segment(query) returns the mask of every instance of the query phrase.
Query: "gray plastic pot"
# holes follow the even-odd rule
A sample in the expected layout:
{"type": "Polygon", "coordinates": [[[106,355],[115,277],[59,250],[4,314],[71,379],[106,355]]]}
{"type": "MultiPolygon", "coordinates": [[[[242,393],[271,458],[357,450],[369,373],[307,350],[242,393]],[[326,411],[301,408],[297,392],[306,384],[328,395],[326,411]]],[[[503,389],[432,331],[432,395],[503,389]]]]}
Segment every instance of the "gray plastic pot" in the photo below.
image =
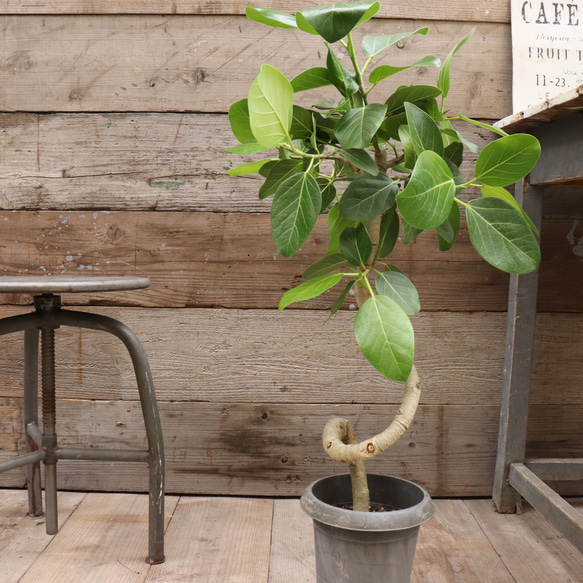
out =
{"type": "Polygon", "coordinates": [[[301,508],[313,519],[315,540],[317,583],[409,583],[411,575],[419,527],[434,516],[434,507],[430,497],[423,488],[406,480],[390,476],[368,475],[371,502],[390,506],[397,509],[389,512],[361,512],[344,509],[339,506],[353,503],[350,474],[323,478],[311,484],[301,497],[301,508]]]}

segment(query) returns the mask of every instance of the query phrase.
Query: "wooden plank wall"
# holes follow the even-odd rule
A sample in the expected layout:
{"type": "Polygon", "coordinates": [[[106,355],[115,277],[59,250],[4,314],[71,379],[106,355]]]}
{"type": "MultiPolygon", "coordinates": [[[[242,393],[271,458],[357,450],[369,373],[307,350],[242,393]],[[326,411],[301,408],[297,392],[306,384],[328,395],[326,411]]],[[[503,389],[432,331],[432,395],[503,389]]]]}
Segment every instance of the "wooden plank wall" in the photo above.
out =
{"type": "MultiPolygon", "coordinates": [[[[303,269],[326,248],[326,226],[322,220],[299,256],[285,261],[277,253],[270,239],[268,207],[256,198],[258,180],[248,177],[233,179],[225,171],[241,161],[223,150],[233,144],[226,115],[230,103],[244,96],[261,63],[268,62],[292,76],[305,67],[323,63],[316,40],[287,30],[273,30],[245,20],[243,0],[187,1],[2,0],[0,10],[0,274],[134,274],[151,278],[149,290],[118,294],[65,296],[64,301],[124,320],[137,332],[150,356],[165,431],[169,493],[297,496],[312,479],[342,470],[322,453],[319,435],[327,417],[338,414],[352,418],[360,435],[379,430],[399,403],[401,387],[384,383],[358,354],[349,326],[354,316],[350,303],[326,325],[328,297],[277,313],[280,293],[299,282],[303,269]]],[[[410,432],[389,453],[368,465],[371,471],[396,473],[419,482],[437,496],[490,495],[493,474],[503,362],[507,278],[478,259],[463,228],[456,248],[441,255],[431,233],[400,251],[396,261],[418,285],[424,309],[414,321],[418,342],[417,361],[424,387],[421,409],[410,432]]],[[[583,227],[575,190],[565,196],[550,192],[544,224],[544,264],[541,270],[540,308],[529,442],[533,454],[582,455],[583,395],[577,386],[576,365],[583,357],[581,302],[583,227]]],[[[454,60],[450,107],[477,119],[496,120],[511,113],[511,52],[508,2],[500,0],[429,2],[382,1],[381,17],[364,25],[365,33],[383,34],[430,25],[429,37],[415,37],[391,55],[391,64],[409,63],[428,53],[443,56],[474,25],[478,32],[454,60]]],[[[115,340],[95,331],[58,330],[58,432],[62,444],[142,446],[144,438],[130,362],[115,340]]],[[[0,338],[0,458],[22,450],[22,342],[18,336],[0,338]]],[[[62,488],[144,491],[147,482],[145,469],[136,465],[60,462],[59,479],[62,488]]],[[[0,317],[27,311],[30,297],[0,296],[0,317]]],[[[435,71],[420,69],[402,75],[399,84],[433,80],[435,71]]],[[[16,470],[0,475],[1,486],[23,486],[25,473],[16,470]]],[[[323,89],[300,97],[309,104],[330,94],[323,89]]],[[[292,0],[285,5],[289,11],[314,5],[306,0],[292,0]]],[[[483,144],[489,138],[480,130],[465,135],[483,144]]]]}

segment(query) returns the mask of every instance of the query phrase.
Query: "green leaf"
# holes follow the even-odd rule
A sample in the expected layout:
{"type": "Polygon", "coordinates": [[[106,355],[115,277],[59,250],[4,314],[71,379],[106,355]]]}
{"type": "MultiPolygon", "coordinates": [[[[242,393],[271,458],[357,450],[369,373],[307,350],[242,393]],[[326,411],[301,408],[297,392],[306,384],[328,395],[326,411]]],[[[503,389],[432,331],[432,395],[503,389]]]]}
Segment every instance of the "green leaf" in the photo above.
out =
{"type": "Polygon", "coordinates": [[[262,166],[267,163],[272,161],[274,159],[265,159],[243,164],[227,171],[227,175],[228,174],[233,177],[241,175],[252,174],[259,172],[262,166]]]}
{"type": "Polygon", "coordinates": [[[225,150],[228,153],[242,155],[247,155],[252,154],[259,153],[268,149],[263,146],[255,141],[252,141],[229,148],[225,150]]]}
{"type": "Polygon", "coordinates": [[[287,178],[276,190],[271,210],[271,223],[273,240],[279,252],[285,257],[289,257],[295,253],[305,241],[315,226],[321,207],[321,194],[319,186],[314,177],[307,173],[302,172],[287,178]]]}
{"type": "Polygon", "coordinates": [[[513,195],[502,187],[493,187],[485,185],[481,186],[482,197],[489,197],[493,196],[502,199],[520,212],[531,229],[538,235],[538,229],[524,210],[515,199],[513,195]]]}
{"type": "Polygon", "coordinates": [[[293,116],[290,133],[293,139],[304,139],[310,137],[314,130],[314,125],[312,112],[294,104],[293,109],[293,116]]]}
{"type": "Polygon", "coordinates": [[[387,142],[389,138],[390,139],[400,140],[399,129],[402,126],[406,126],[407,122],[406,113],[403,111],[402,113],[389,116],[391,117],[386,118],[378,132],[379,137],[383,137],[387,142]]]}
{"type": "Polygon", "coordinates": [[[372,243],[369,235],[364,225],[359,225],[358,227],[345,229],[340,236],[340,243],[341,253],[350,264],[356,267],[361,266],[365,266],[372,252],[372,243]]]}
{"type": "Polygon", "coordinates": [[[330,210],[328,214],[328,235],[330,240],[327,252],[328,254],[339,253],[340,251],[340,236],[343,231],[348,228],[357,226],[359,222],[346,219],[340,214],[338,202],[330,210]]]}
{"type": "Polygon", "coordinates": [[[474,199],[466,206],[466,215],[470,239],[477,252],[488,262],[502,271],[513,273],[528,273],[537,268],[540,262],[540,248],[531,229],[524,219],[520,212],[503,200],[496,197],[474,199]]]}
{"type": "Polygon", "coordinates": [[[350,97],[359,91],[359,85],[355,75],[348,70],[338,59],[330,47],[328,45],[327,64],[328,77],[332,83],[344,97],[350,97]]]}
{"type": "Polygon", "coordinates": [[[378,275],[375,280],[375,285],[379,294],[388,297],[394,301],[409,315],[416,315],[420,310],[420,303],[418,293],[414,285],[404,274],[391,270],[378,275]]]}
{"type": "Polygon", "coordinates": [[[409,317],[394,301],[387,297],[380,295],[369,298],[358,311],[355,321],[355,334],[357,342],[363,354],[372,365],[385,377],[395,381],[405,381],[411,372],[414,356],[414,333],[409,317]]]}
{"type": "Polygon", "coordinates": [[[428,31],[428,27],[424,27],[412,32],[406,32],[383,36],[377,36],[365,35],[362,42],[362,50],[364,55],[368,57],[375,57],[382,53],[395,44],[404,39],[417,34],[426,35],[428,31]]]}
{"type": "Polygon", "coordinates": [[[347,284],[342,292],[338,298],[334,303],[331,308],[331,312],[329,317],[332,317],[339,310],[346,299],[351,290],[355,283],[355,280],[350,280],[347,284]]]}
{"type": "Polygon", "coordinates": [[[442,96],[442,104],[448,94],[450,87],[450,68],[452,57],[471,37],[474,33],[476,29],[475,28],[460,41],[457,44],[447,56],[439,73],[438,78],[437,87],[441,90],[442,96]]]}
{"type": "Polygon", "coordinates": [[[455,243],[461,220],[459,207],[457,203],[454,202],[447,219],[436,230],[438,241],[440,251],[446,251],[452,248],[455,243]]]}
{"type": "Polygon", "coordinates": [[[321,195],[322,201],[321,206],[320,213],[323,213],[326,209],[336,198],[336,194],[337,194],[334,180],[322,177],[318,177],[317,181],[321,191],[321,195]]]}
{"type": "Polygon", "coordinates": [[[394,181],[382,172],[376,176],[365,174],[357,177],[349,184],[341,198],[339,204],[339,208],[342,215],[346,218],[351,220],[364,221],[380,215],[390,208],[394,204],[398,189],[398,185],[394,181]]]}
{"type": "Polygon", "coordinates": [[[484,122],[480,122],[467,117],[460,113],[458,113],[458,117],[462,120],[472,124],[489,130],[493,132],[498,134],[503,137],[510,135],[503,130],[492,125],[484,122]]]}
{"type": "Polygon", "coordinates": [[[313,264],[305,270],[302,276],[305,280],[309,280],[326,275],[345,265],[346,265],[346,259],[340,254],[327,255],[327,256],[313,264]]]}
{"type": "Polygon", "coordinates": [[[432,56],[426,56],[410,65],[404,66],[399,66],[381,65],[375,68],[371,73],[369,77],[369,82],[374,85],[375,85],[387,78],[405,70],[417,67],[432,66],[437,67],[441,66],[441,61],[438,57],[432,56]]]}
{"type": "Polygon", "coordinates": [[[444,148],[440,130],[437,125],[431,117],[421,109],[412,103],[407,102],[404,104],[406,112],[410,136],[417,154],[421,154],[424,150],[430,150],[442,157],[444,153],[444,148]]]}
{"type": "Polygon", "coordinates": [[[451,172],[445,161],[433,151],[427,150],[420,154],[407,186],[397,197],[398,208],[403,218],[411,225],[420,229],[434,229],[444,222],[450,211],[455,194],[455,183],[451,172]]]}
{"type": "Polygon", "coordinates": [[[529,134],[515,134],[500,138],[489,144],[484,148],[478,157],[475,168],[476,178],[489,186],[505,186],[519,181],[530,172],[538,160],[541,150],[540,144],[536,138],[529,134]]]}
{"type": "Polygon", "coordinates": [[[446,160],[450,160],[454,165],[458,167],[462,164],[463,160],[463,145],[459,142],[453,142],[446,147],[444,151],[444,156],[446,160]]]}
{"type": "Polygon", "coordinates": [[[399,233],[399,217],[395,209],[393,208],[382,217],[381,221],[380,234],[378,246],[378,257],[381,258],[388,257],[392,252],[398,239],[399,233]]]}
{"type": "Polygon", "coordinates": [[[263,199],[274,194],[280,185],[288,178],[299,171],[301,163],[296,160],[277,160],[271,167],[265,181],[259,190],[258,194],[260,199],[263,199]]]}
{"type": "Polygon", "coordinates": [[[228,116],[232,132],[237,139],[243,144],[249,142],[254,142],[255,139],[250,126],[249,116],[248,101],[247,99],[242,99],[232,104],[229,109],[228,116]]]}
{"type": "Polygon", "coordinates": [[[399,89],[388,98],[386,102],[387,107],[387,111],[386,115],[393,115],[396,113],[400,113],[404,108],[405,102],[416,104],[427,100],[434,99],[441,94],[441,90],[434,86],[416,85],[405,87],[399,89]]]}
{"type": "Polygon", "coordinates": [[[340,156],[355,166],[365,171],[373,176],[377,176],[379,174],[379,170],[375,162],[365,150],[359,149],[342,149],[337,152],[340,156]]]}
{"type": "Polygon", "coordinates": [[[417,158],[417,154],[415,149],[414,144],[411,138],[410,131],[408,125],[401,125],[398,130],[399,134],[399,138],[403,146],[403,164],[407,169],[412,170],[416,164],[417,158]]]}
{"type": "Polygon", "coordinates": [[[335,128],[335,133],[338,140],[342,147],[346,149],[362,149],[368,146],[377,130],[380,126],[384,119],[386,110],[386,105],[382,104],[372,104],[364,107],[356,108],[348,110],[338,122],[335,128]]]}
{"type": "Polygon", "coordinates": [[[248,102],[251,129],[256,140],[266,148],[276,147],[288,139],[293,117],[293,91],[289,82],[282,73],[269,65],[265,64],[261,66],[260,72],[250,87],[248,102]]]}
{"type": "Polygon", "coordinates": [[[349,2],[351,3],[334,4],[330,6],[320,7],[304,10],[296,13],[296,20],[300,29],[311,34],[316,33],[330,43],[334,43],[348,35],[357,25],[369,19],[377,13],[380,8],[379,2],[349,2]]]}
{"type": "Polygon", "coordinates": [[[314,67],[303,72],[296,76],[291,82],[292,87],[294,92],[300,92],[333,84],[329,77],[328,70],[322,67],[314,67]]]}
{"type": "Polygon", "coordinates": [[[343,273],[333,273],[335,274],[325,275],[305,282],[296,287],[291,289],[284,293],[280,301],[279,306],[280,311],[284,309],[291,304],[297,302],[311,299],[320,295],[338,283],[343,277],[343,273]]]}
{"type": "Polygon", "coordinates": [[[405,245],[412,243],[418,235],[422,233],[424,229],[419,229],[413,226],[408,223],[403,218],[402,223],[404,236],[403,241],[405,245]]]}
{"type": "Polygon", "coordinates": [[[275,10],[256,7],[246,7],[246,14],[248,18],[259,23],[273,27],[288,28],[297,28],[296,20],[295,16],[275,10]]]}

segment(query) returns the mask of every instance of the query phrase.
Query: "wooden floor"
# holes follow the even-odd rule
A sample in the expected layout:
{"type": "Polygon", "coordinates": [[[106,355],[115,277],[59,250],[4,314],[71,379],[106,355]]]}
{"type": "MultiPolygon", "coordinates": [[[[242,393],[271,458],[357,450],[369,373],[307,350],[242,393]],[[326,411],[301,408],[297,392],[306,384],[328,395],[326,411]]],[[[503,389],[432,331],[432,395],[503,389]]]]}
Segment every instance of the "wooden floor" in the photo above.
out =
{"type": "MultiPolygon", "coordinates": [[[[147,544],[147,497],[143,495],[59,492],[61,530],[53,537],[44,534],[44,520],[26,517],[26,491],[0,490],[0,582],[5,583],[128,583],[151,582],[250,583],[314,583],[315,575],[311,522],[301,511],[297,500],[175,496],[167,496],[166,564],[150,567],[144,561],[147,544]]],[[[436,517],[421,528],[413,578],[414,583],[583,583],[583,557],[534,511],[526,506],[522,515],[497,515],[488,500],[436,500],[436,517]]],[[[583,498],[573,503],[583,511],[583,498]]]]}

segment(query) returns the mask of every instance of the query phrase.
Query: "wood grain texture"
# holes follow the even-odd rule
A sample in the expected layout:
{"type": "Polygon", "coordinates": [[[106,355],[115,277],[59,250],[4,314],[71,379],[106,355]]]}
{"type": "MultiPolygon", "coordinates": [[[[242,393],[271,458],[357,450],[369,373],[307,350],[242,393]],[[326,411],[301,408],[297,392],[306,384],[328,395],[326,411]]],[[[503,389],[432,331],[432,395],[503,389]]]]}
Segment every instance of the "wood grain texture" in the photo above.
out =
{"type": "MultiPolygon", "coordinates": [[[[0,204],[3,209],[60,210],[90,209],[225,212],[269,212],[270,200],[259,200],[257,192],[263,179],[250,175],[232,178],[225,171],[251,159],[225,153],[225,147],[238,144],[231,132],[227,116],[223,114],[164,113],[120,114],[18,114],[0,114],[0,204]]],[[[482,149],[495,135],[473,125],[454,123],[454,127],[482,149]]],[[[477,156],[466,150],[466,160],[460,169],[468,176],[472,171],[477,156]]]]}
{"type": "MultiPolygon", "coordinates": [[[[325,256],[328,243],[326,217],[322,216],[300,252],[287,260],[278,254],[272,241],[269,215],[262,213],[222,213],[71,211],[0,211],[0,275],[40,274],[67,275],[75,274],[116,275],[132,274],[149,277],[153,284],[148,290],[122,294],[110,293],[92,296],[91,303],[173,307],[277,308],[283,292],[300,283],[305,268],[325,256]]],[[[485,263],[472,248],[464,222],[455,247],[447,253],[439,252],[435,232],[424,232],[410,245],[399,245],[391,260],[417,284],[423,310],[483,311],[506,311],[508,276],[485,263]]],[[[580,268],[583,225],[578,219],[548,219],[543,224],[543,263],[540,271],[539,312],[581,312],[579,296],[573,293],[557,293],[557,281],[566,290],[583,288],[583,272],[580,268]]],[[[292,308],[329,309],[337,297],[335,290],[292,308]]],[[[1,295],[0,302],[13,303],[28,300],[10,295],[1,295]]],[[[72,295],[69,301],[83,304],[89,301],[87,295],[72,295]]]]}
{"type": "MultiPolygon", "coordinates": [[[[26,572],[44,551],[54,538],[45,532],[45,516],[32,518],[27,516],[28,508],[28,496],[26,490],[11,491],[3,489],[0,493],[0,566],[0,580],[4,583],[19,583],[26,572]]],[[[85,493],[71,492],[59,492],[58,497],[60,524],[65,523],[85,497],[85,493]]]]}
{"type": "MultiPolygon", "coordinates": [[[[307,484],[324,475],[345,471],[344,467],[326,456],[321,444],[321,432],[327,420],[334,415],[351,419],[361,439],[382,430],[399,406],[395,405],[278,404],[265,402],[261,404],[184,402],[159,402],[164,435],[167,469],[167,492],[174,493],[240,495],[285,497],[300,495],[307,484]]],[[[434,496],[487,496],[491,494],[497,442],[499,407],[495,405],[421,405],[410,431],[385,454],[367,463],[368,471],[400,476],[420,483],[434,496]]],[[[61,446],[145,448],[145,434],[138,402],[61,400],[57,402],[57,432],[61,446]]],[[[146,492],[148,481],[146,464],[120,464],[60,460],[58,466],[59,489],[146,492]]],[[[553,448],[554,456],[581,455],[580,428],[583,422],[583,412],[579,406],[536,405],[531,408],[532,429],[528,441],[529,455],[538,456],[541,450],[553,448]],[[551,433],[547,428],[553,425],[557,428],[551,433]]],[[[24,486],[25,471],[15,470],[0,475],[0,487],[24,486]]],[[[17,452],[8,449],[1,452],[3,460],[17,452]]]]}
{"type": "Polygon", "coordinates": [[[192,498],[182,497],[172,517],[172,528],[166,538],[167,555],[172,559],[158,567],[152,567],[145,581],[149,583],[171,581],[196,581],[246,583],[268,583],[273,507],[273,500],[261,499],[221,498],[192,498]]]}
{"type": "MultiPolygon", "coordinates": [[[[243,16],[167,16],[145,15],[123,16],[56,16],[5,16],[0,22],[0,54],[5,55],[0,65],[5,73],[0,94],[0,111],[61,112],[127,112],[150,111],[226,112],[232,103],[245,96],[262,63],[268,62],[291,78],[309,66],[323,66],[327,52],[317,37],[292,30],[273,29],[248,21],[243,16]]],[[[471,117],[499,119],[511,113],[511,68],[499,64],[511,62],[510,28],[508,24],[479,23],[473,39],[456,55],[448,104],[451,113],[461,110],[471,117]]],[[[386,58],[393,65],[408,65],[428,54],[444,57],[471,28],[468,23],[444,21],[434,28],[431,21],[391,20],[377,19],[366,22],[354,40],[358,45],[363,34],[385,35],[400,30],[414,30],[428,24],[433,32],[426,37],[417,35],[406,41],[403,49],[396,49],[386,58]]],[[[381,86],[435,82],[438,70],[431,68],[415,68],[400,74],[398,81],[386,80],[381,86]]],[[[336,96],[335,90],[323,88],[300,94],[298,104],[312,104],[336,96]]]]}
{"type": "MultiPolygon", "coordinates": [[[[0,14],[169,14],[244,14],[245,7],[249,4],[248,0],[215,0],[211,1],[167,0],[135,0],[123,2],[119,0],[112,0],[97,3],[92,0],[61,0],[57,3],[44,0],[3,0],[0,4],[0,14]]],[[[396,0],[389,5],[381,1],[381,8],[376,17],[393,18],[428,18],[438,20],[452,20],[488,22],[510,22],[509,6],[499,0],[488,2],[484,0],[469,4],[458,0],[449,0],[444,5],[426,0],[421,0],[412,5],[402,0],[396,0]]],[[[259,4],[263,7],[283,10],[290,13],[320,5],[325,6],[329,4],[330,0],[295,0],[286,3],[283,8],[280,0],[264,0],[259,4]]]]}
{"type": "MultiPolygon", "coordinates": [[[[328,403],[395,404],[401,401],[403,385],[384,380],[359,353],[351,331],[353,312],[342,312],[325,324],[326,314],[306,311],[277,312],[266,310],[155,310],[90,308],[95,312],[119,319],[131,328],[141,340],[149,357],[159,401],[202,401],[218,403],[328,403]]],[[[421,314],[414,319],[417,344],[416,361],[422,384],[422,404],[496,405],[500,402],[504,353],[505,314],[435,312],[421,314]]],[[[137,400],[136,384],[129,358],[120,342],[111,335],[95,331],[63,328],[57,331],[57,384],[59,395],[65,398],[137,400]]],[[[532,404],[566,405],[583,403],[574,363],[583,360],[582,315],[541,314],[538,321],[531,399],[532,404]]],[[[0,337],[0,368],[3,380],[0,395],[9,398],[22,397],[22,334],[0,337]]],[[[19,421],[8,409],[1,419],[7,433],[20,430],[19,421]]],[[[0,315],[20,313],[21,309],[1,308],[0,315]]],[[[10,438],[0,432],[0,440],[10,446],[10,438]]]]}

